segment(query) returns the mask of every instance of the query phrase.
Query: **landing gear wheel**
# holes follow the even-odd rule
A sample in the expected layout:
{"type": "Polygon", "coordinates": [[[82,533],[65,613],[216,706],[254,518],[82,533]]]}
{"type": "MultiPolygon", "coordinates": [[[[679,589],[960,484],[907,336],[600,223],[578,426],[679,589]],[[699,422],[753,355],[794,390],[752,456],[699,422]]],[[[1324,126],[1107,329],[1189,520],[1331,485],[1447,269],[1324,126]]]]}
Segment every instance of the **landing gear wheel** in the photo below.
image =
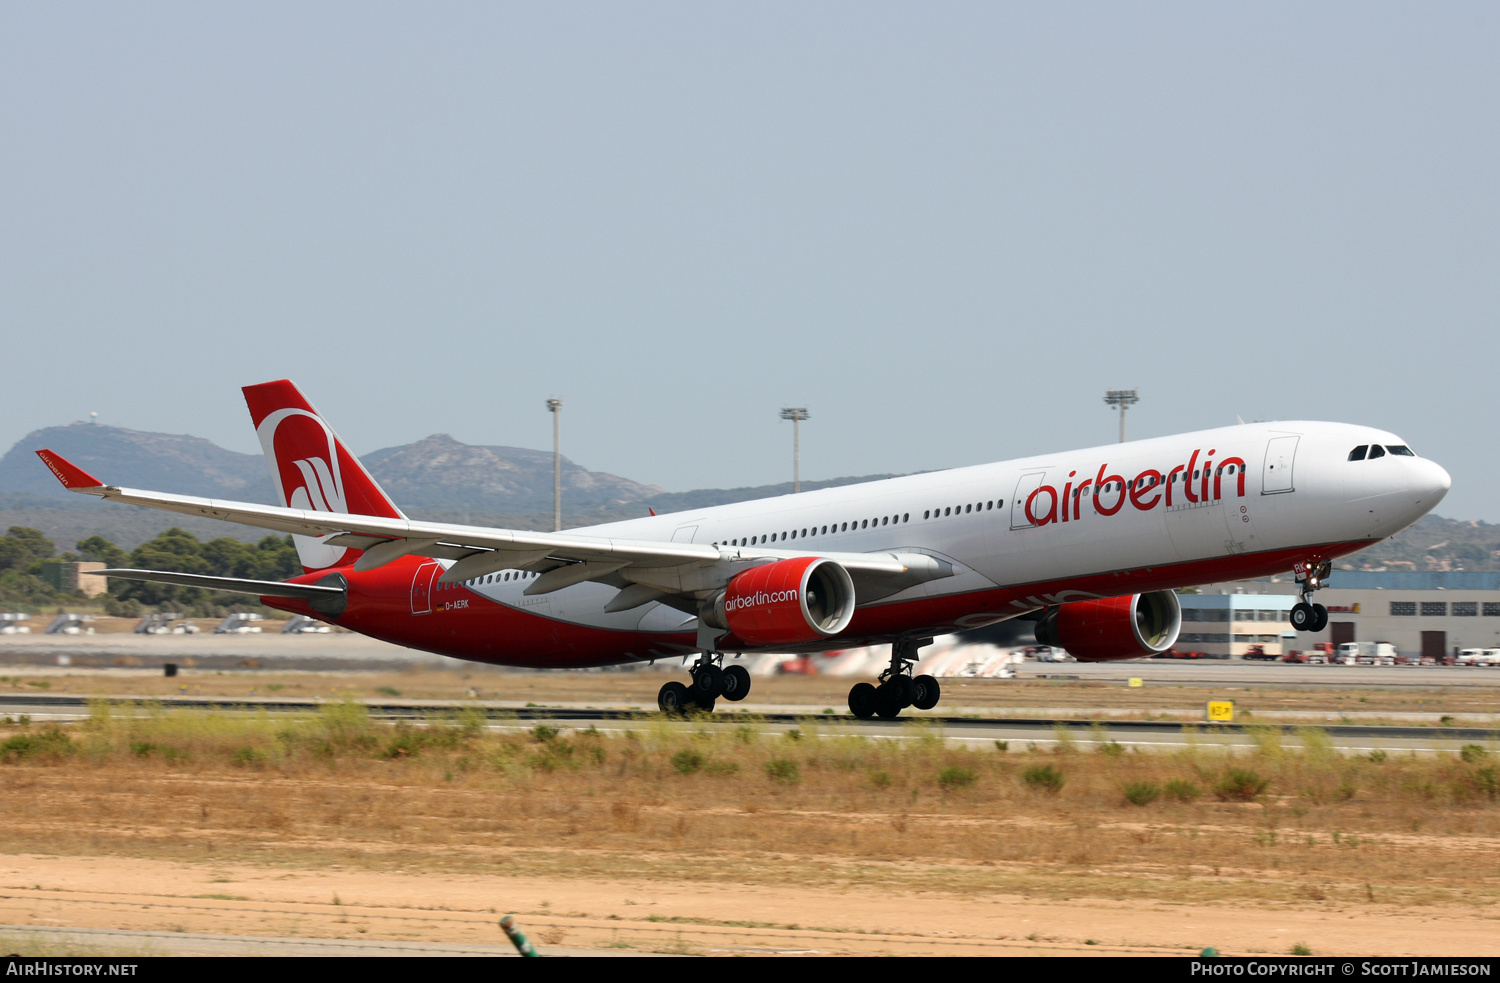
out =
{"type": "Polygon", "coordinates": [[[691,701],[687,709],[696,709],[709,714],[715,709],[716,697],[708,696],[695,685],[686,688],[691,701]]]}
{"type": "Polygon", "coordinates": [[[941,690],[938,681],[930,675],[919,675],[912,680],[912,698],[911,705],[920,710],[930,710],[938,704],[941,696],[941,690]]]}
{"type": "Polygon", "coordinates": [[[721,694],[725,699],[736,702],[743,700],[748,696],[751,688],[751,677],[747,670],[741,665],[732,665],[722,671],[723,680],[721,694]]]}
{"type": "Polygon", "coordinates": [[[851,713],[858,718],[865,719],[872,717],[876,713],[877,699],[877,690],[871,683],[861,682],[851,688],[848,699],[848,705],[851,713]]]}
{"type": "Polygon", "coordinates": [[[888,681],[876,690],[876,712],[882,719],[894,719],[909,702],[905,701],[901,690],[905,687],[893,688],[888,681]]]}
{"type": "Polygon", "coordinates": [[[1329,618],[1327,609],[1323,605],[1315,603],[1311,605],[1314,616],[1312,625],[1307,629],[1311,632],[1322,632],[1327,626],[1329,618]]]}
{"type": "Polygon", "coordinates": [[[1290,622],[1293,628],[1298,631],[1313,631],[1312,626],[1316,619],[1316,615],[1312,605],[1305,602],[1300,602],[1292,607],[1290,615],[1290,622]]]}
{"type": "Polygon", "coordinates": [[[658,694],[658,707],[662,713],[672,715],[681,713],[690,701],[689,687],[675,680],[664,684],[658,694]]]}
{"type": "Polygon", "coordinates": [[[879,688],[880,692],[887,693],[899,710],[914,705],[915,688],[912,678],[906,675],[896,675],[888,678],[879,688]]]}
{"type": "Polygon", "coordinates": [[[724,670],[712,664],[700,666],[694,674],[694,686],[702,697],[711,701],[724,693],[724,670]]]}

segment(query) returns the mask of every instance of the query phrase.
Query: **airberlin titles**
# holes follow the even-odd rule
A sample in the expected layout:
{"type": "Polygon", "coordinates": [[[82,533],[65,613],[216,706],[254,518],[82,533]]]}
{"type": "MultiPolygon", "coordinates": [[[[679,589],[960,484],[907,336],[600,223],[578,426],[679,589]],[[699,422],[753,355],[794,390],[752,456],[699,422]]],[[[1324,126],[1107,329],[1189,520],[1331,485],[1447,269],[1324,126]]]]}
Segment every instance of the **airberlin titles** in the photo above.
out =
{"type": "Polygon", "coordinates": [[[1187,464],[1174,467],[1165,473],[1153,468],[1146,469],[1127,481],[1122,475],[1109,473],[1110,464],[1101,464],[1095,476],[1073,485],[1078,471],[1071,471],[1061,493],[1052,485],[1042,484],[1030,493],[1024,504],[1024,514],[1029,524],[1038,527],[1057,522],[1081,521],[1083,499],[1090,499],[1097,514],[1110,517],[1121,511],[1127,501],[1137,510],[1149,511],[1161,505],[1167,510],[1211,503],[1221,499],[1224,475],[1234,476],[1237,497],[1245,497],[1245,462],[1240,457],[1227,457],[1214,464],[1215,449],[1210,449],[1200,462],[1201,449],[1195,449],[1187,464]]]}
{"type": "Polygon", "coordinates": [[[752,594],[727,597],[725,602],[726,610],[733,611],[755,606],[775,603],[794,602],[799,601],[799,591],[795,589],[778,591],[757,591],[752,594]]]}

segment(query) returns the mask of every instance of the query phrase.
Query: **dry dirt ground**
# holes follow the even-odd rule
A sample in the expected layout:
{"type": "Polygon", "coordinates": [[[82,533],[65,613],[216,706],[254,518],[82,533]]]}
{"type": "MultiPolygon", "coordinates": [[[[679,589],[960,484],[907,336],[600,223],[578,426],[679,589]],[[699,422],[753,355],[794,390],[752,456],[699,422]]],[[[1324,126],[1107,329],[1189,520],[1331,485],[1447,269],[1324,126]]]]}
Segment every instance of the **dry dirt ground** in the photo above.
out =
{"type": "Polygon", "coordinates": [[[478,875],[410,869],[380,872],[237,864],[190,863],[122,857],[15,854],[0,858],[0,921],[12,925],[105,927],[206,933],[493,943],[500,940],[497,917],[512,910],[538,945],[710,954],[788,954],[997,955],[1022,954],[1192,954],[1209,944],[1226,953],[1283,953],[1302,942],[1318,954],[1495,954],[1498,925],[1492,912],[1355,909],[1310,905],[1243,906],[1227,896],[1223,901],[1192,904],[1115,901],[1100,897],[1043,902],[1001,893],[957,896],[845,882],[789,886],[734,883],[733,878],[699,882],[669,856],[657,857],[657,876],[614,880],[558,875],[478,875]]]}

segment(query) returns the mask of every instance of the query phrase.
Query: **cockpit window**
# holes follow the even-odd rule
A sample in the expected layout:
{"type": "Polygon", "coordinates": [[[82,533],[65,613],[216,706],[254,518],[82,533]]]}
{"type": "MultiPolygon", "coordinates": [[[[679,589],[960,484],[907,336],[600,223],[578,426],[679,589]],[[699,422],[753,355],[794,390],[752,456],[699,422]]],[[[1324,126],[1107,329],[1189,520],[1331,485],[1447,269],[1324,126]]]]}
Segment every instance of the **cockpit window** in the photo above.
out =
{"type": "Polygon", "coordinates": [[[1371,445],[1368,457],[1372,460],[1378,458],[1385,456],[1386,453],[1384,448],[1380,445],[1371,445]]]}
{"type": "Polygon", "coordinates": [[[1398,456],[1415,456],[1411,449],[1405,445],[1387,445],[1386,449],[1393,455],[1398,456]]]}
{"type": "Polygon", "coordinates": [[[1351,450],[1348,456],[1348,461],[1360,461],[1365,459],[1368,449],[1368,445],[1360,445],[1351,450]]]}

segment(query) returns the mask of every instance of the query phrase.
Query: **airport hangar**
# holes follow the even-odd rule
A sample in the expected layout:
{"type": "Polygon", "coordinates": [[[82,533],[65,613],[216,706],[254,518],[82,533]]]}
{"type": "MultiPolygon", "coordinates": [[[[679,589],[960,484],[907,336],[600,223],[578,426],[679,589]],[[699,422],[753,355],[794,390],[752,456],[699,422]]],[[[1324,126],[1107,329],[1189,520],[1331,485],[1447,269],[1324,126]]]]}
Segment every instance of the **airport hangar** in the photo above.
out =
{"type": "Polygon", "coordinates": [[[1229,658],[1241,657],[1257,643],[1271,656],[1294,650],[1308,651],[1318,642],[1382,641],[1391,643],[1403,656],[1452,657],[1462,648],[1500,648],[1500,572],[1380,572],[1335,570],[1328,580],[1329,586],[1315,593],[1313,600],[1329,608],[1329,625],[1319,633],[1291,632],[1288,614],[1298,591],[1291,578],[1208,585],[1196,593],[1179,594],[1184,620],[1176,649],[1229,658]]]}

